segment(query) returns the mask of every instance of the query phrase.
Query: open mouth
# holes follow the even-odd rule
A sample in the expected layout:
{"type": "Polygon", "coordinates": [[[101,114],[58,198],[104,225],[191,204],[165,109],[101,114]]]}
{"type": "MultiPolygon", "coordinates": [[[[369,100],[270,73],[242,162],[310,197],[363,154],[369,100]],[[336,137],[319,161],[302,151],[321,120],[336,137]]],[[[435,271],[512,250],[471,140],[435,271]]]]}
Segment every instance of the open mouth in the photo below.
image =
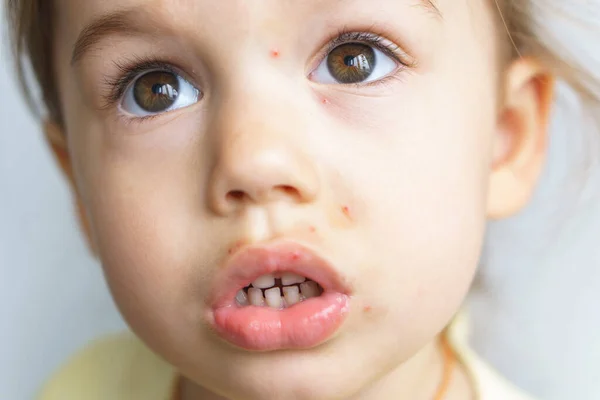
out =
{"type": "Polygon", "coordinates": [[[321,296],[324,290],[318,283],[298,274],[287,272],[279,274],[266,274],[261,276],[249,285],[238,291],[235,299],[238,306],[243,307],[248,306],[269,307],[275,309],[285,309],[308,299],[321,296]]]}
{"type": "Polygon", "coordinates": [[[245,247],[231,257],[222,269],[222,273],[216,279],[210,301],[211,307],[207,316],[216,333],[228,342],[240,348],[256,351],[269,351],[285,349],[311,348],[329,339],[339,330],[349,311],[351,290],[330,263],[310,249],[290,241],[279,241],[268,245],[245,247]]]}

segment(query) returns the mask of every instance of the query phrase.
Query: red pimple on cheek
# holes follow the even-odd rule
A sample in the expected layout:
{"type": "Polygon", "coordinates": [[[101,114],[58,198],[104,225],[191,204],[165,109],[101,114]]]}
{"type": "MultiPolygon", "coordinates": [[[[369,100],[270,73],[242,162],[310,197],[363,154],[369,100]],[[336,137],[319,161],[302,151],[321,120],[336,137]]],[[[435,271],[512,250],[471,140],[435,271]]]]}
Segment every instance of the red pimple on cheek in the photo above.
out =
{"type": "Polygon", "coordinates": [[[311,227],[310,225],[309,230],[311,233],[315,233],[316,231],[316,227],[312,226],[311,227]]]}
{"type": "Polygon", "coordinates": [[[372,309],[373,308],[369,305],[368,305],[364,307],[363,310],[366,313],[370,312],[372,309]]]}
{"type": "Polygon", "coordinates": [[[329,104],[329,100],[327,98],[323,98],[321,101],[322,104],[325,105],[329,104]]]}
{"type": "Polygon", "coordinates": [[[350,218],[351,217],[350,208],[347,206],[342,206],[342,211],[344,214],[345,215],[350,218]]]}
{"type": "Polygon", "coordinates": [[[270,51],[270,56],[273,58],[278,58],[280,56],[280,52],[279,50],[275,48],[270,51]]]}

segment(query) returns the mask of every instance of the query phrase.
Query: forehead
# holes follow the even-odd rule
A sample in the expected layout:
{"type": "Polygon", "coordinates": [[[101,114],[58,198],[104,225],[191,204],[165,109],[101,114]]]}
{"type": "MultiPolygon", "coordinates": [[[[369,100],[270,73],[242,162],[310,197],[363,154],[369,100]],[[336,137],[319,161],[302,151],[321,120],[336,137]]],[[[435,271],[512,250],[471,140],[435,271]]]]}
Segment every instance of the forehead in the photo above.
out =
{"type": "Polygon", "coordinates": [[[403,3],[422,8],[428,12],[439,15],[441,10],[439,0],[371,0],[367,2],[363,0],[251,0],[124,0],[88,0],[84,2],[76,0],[57,0],[58,8],[64,10],[73,10],[78,15],[96,15],[103,12],[107,12],[134,6],[193,10],[210,9],[215,11],[222,10],[228,12],[254,8],[275,10],[279,9],[303,12],[327,11],[333,9],[340,9],[346,7],[376,7],[388,3],[403,3]]]}
{"type": "Polygon", "coordinates": [[[328,15],[330,19],[343,18],[354,13],[358,10],[365,16],[383,11],[396,13],[400,19],[402,15],[418,13],[423,17],[442,19],[442,7],[437,3],[441,0],[348,0],[185,0],[57,0],[58,28],[63,34],[66,29],[71,36],[79,33],[92,22],[105,16],[116,14],[129,14],[129,16],[147,16],[152,15],[163,22],[173,22],[182,29],[191,23],[197,25],[210,25],[211,21],[223,21],[236,22],[220,27],[224,30],[242,29],[259,20],[272,28],[290,26],[290,22],[305,22],[316,16],[328,15]]]}
{"type": "Polygon", "coordinates": [[[323,35],[329,35],[344,29],[369,31],[376,30],[387,32],[408,51],[426,47],[431,52],[436,47],[455,45],[459,41],[472,42],[489,47],[489,35],[492,24],[490,1],[484,0],[330,0],[103,0],[57,0],[57,32],[59,57],[65,62],[68,58],[74,61],[82,54],[99,43],[108,44],[105,40],[119,36],[145,36],[146,42],[171,36],[183,39],[187,42],[200,42],[205,45],[232,49],[253,42],[279,41],[283,44],[303,44],[323,40],[323,35]]]}

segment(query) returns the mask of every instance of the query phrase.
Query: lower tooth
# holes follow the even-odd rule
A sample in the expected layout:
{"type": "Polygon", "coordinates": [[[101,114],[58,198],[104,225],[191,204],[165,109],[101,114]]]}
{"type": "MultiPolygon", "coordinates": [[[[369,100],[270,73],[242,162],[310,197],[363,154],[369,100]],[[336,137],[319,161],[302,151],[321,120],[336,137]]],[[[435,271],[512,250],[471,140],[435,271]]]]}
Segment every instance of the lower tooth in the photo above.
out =
{"type": "Polygon", "coordinates": [[[249,304],[248,299],[248,297],[244,290],[240,290],[237,294],[236,296],[236,300],[239,306],[246,306],[249,304]]]}
{"type": "Polygon", "coordinates": [[[265,300],[261,289],[255,288],[250,288],[248,291],[248,295],[250,304],[254,306],[264,306],[265,302],[265,300]]]}
{"type": "Polygon", "coordinates": [[[300,296],[299,287],[295,286],[290,286],[288,287],[283,287],[283,291],[285,300],[288,307],[293,305],[299,302],[300,300],[300,296]]]}
{"type": "Polygon", "coordinates": [[[282,308],[283,305],[279,287],[276,287],[265,291],[265,294],[267,305],[272,308],[278,308],[276,309],[282,308]]]}
{"type": "Polygon", "coordinates": [[[302,294],[306,299],[319,296],[319,290],[318,285],[316,282],[312,281],[308,281],[306,282],[305,282],[300,285],[300,289],[302,294]]]}

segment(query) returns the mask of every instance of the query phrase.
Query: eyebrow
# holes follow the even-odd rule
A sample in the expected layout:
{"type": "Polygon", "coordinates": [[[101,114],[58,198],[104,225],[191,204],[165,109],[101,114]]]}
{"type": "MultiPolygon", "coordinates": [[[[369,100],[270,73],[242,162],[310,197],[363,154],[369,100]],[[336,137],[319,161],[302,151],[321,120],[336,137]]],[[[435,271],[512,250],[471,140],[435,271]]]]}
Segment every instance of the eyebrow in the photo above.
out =
{"type": "MultiPolygon", "coordinates": [[[[141,34],[144,35],[156,35],[158,34],[155,24],[158,25],[162,22],[157,20],[148,10],[140,6],[136,6],[130,8],[115,11],[102,16],[94,20],[82,30],[77,39],[73,48],[71,59],[71,65],[74,65],[83,58],[84,55],[105,38],[113,35],[132,36],[141,34]]],[[[433,13],[437,17],[442,18],[442,14],[435,0],[418,0],[418,6],[423,7],[429,12],[433,13]]]]}
{"type": "Polygon", "coordinates": [[[118,35],[131,36],[139,34],[151,35],[156,33],[156,29],[148,22],[152,22],[152,17],[143,7],[133,7],[128,9],[120,10],[104,15],[96,19],[82,30],[77,39],[73,48],[71,59],[71,64],[74,65],[88,52],[103,39],[112,35],[118,35]]]}

